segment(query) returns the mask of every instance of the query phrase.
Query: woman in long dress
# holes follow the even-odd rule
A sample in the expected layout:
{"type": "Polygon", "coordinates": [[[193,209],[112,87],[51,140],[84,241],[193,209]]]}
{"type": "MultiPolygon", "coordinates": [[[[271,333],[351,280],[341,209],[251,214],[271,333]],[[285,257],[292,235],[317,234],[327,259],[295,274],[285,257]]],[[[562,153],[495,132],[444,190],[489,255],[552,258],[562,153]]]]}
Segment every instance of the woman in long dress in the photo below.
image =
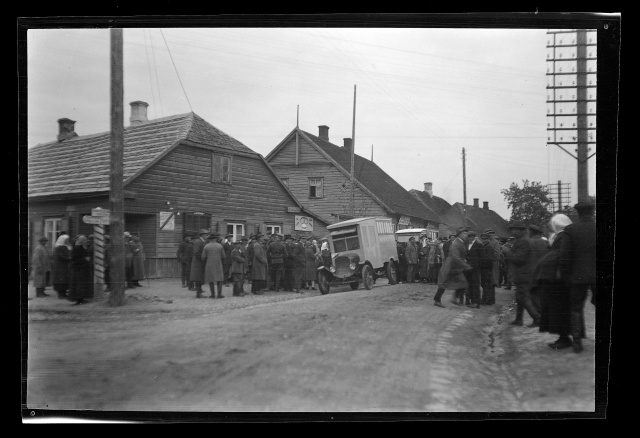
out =
{"type": "Polygon", "coordinates": [[[91,258],[89,254],[87,237],[83,235],[79,235],[76,239],[72,252],[72,258],[71,265],[72,269],[71,280],[71,285],[69,293],[69,300],[73,301],[76,305],[84,303],[86,299],[93,298],[93,289],[90,262],[91,258]]]}
{"type": "Polygon", "coordinates": [[[560,276],[559,265],[560,261],[559,256],[564,244],[564,228],[573,222],[565,214],[556,214],[550,219],[549,226],[553,234],[549,237],[550,251],[540,259],[534,270],[532,282],[532,291],[540,296],[540,311],[541,315],[539,332],[558,334],[559,338],[553,343],[549,344],[550,348],[559,349],[569,348],[573,345],[570,337],[571,329],[570,304],[570,284],[560,276]]]}
{"type": "Polygon", "coordinates": [[[70,286],[71,272],[72,250],[73,248],[69,241],[69,235],[63,233],[57,240],[54,246],[53,254],[52,281],[54,290],[57,292],[59,299],[67,299],[67,292],[70,286]]]}

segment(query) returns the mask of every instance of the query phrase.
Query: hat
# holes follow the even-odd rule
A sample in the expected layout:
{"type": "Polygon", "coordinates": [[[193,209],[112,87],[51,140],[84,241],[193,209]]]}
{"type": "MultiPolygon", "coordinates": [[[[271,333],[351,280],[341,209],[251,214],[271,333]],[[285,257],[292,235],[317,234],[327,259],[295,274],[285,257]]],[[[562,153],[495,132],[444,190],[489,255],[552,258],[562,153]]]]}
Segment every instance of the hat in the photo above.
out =
{"type": "Polygon", "coordinates": [[[462,233],[467,231],[467,227],[461,227],[457,228],[454,236],[456,237],[460,235],[462,233]]]}
{"type": "Polygon", "coordinates": [[[284,237],[284,239],[288,239],[292,238],[291,234],[285,234],[284,237]]]}
{"type": "Polygon", "coordinates": [[[224,237],[226,238],[233,237],[233,234],[228,234],[224,237]]]}
{"type": "Polygon", "coordinates": [[[470,230],[469,232],[468,230],[468,235],[469,237],[473,237],[477,236],[476,232],[472,230],[470,230]]]}
{"type": "Polygon", "coordinates": [[[258,239],[264,236],[263,234],[259,233],[253,236],[255,237],[253,238],[258,239]]]}
{"type": "Polygon", "coordinates": [[[481,239],[489,239],[490,237],[489,233],[488,233],[485,232],[480,235],[481,239]]]}
{"type": "Polygon", "coordinates": [[[38,241],[41,242],[46,241],[44,242],[48,241],[48,238],[47,238],[43,236],[44,237],[39,238],[38,241]]]}
{"type": "Polygon", "coordinates": [[[124,233],[124,237],[131,237],[131,234],[129,232],[125,231],[124,233]]]}
{"type": "Polygon", "coordinates": [[[590,202],[580,202],[574,205],[574,209],[578,211],[579,214],[588,214],[592,212],[595,208],[594,204],[590,202]]]}
{"type": "Polygon", "coordinates": [[[242,236],[241,241],[248,241],[247,237],[246,236],[242,236]]]}
{"type": "Polygon", "coordinates": [[[489,234],[494,234],[494,231],[492,229],[488,228],[484,230],[484,233],[489,234]]]}
{"type": "Polygon", "coordinates": [[[542,233],[542,231],[537,225],[531,224],[533,225],[529,225],[528,229],[532,232],[536,234],[538,234],[542,233]]]}
{"type": "Polygon", "coordinates": [[[506,227],[509,229],[527,229],[527,226],[523,223],[525,222],[518,220],[516,220],[506,227]]]}
{"type": "Polygon", "coordinates": [[[241,240],[237,240],[231,243],[235,244],[234,245],[238,244],[242,244],[242,241],[241,240]]]}
{"type": "Polygon", "coordinates": [[[198,233],[199,235],[208,234],[209,234],[209,231],[205,229],[200,229],[198,233]]]}
{"type": "Polygon", "coordinates": [[[329,240],[328,237],[322,237],[321,240],[325,240],[328,241],[329,240]]]}
{"type": "Polygon", "coordinates": [[[515,240],[515,237],[511,236],[506,239],[508,240],[515,240]]]}

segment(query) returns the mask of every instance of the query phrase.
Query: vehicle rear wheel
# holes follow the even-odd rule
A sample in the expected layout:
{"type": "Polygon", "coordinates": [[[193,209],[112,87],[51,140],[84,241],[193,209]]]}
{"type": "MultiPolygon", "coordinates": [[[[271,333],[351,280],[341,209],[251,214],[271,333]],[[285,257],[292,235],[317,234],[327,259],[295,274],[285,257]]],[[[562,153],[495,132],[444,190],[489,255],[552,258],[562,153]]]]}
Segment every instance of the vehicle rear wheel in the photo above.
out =
{"type": "Polygon", "coordinates": [[[369,290],[373,288],[373,285],[374,281],[372,268],[368,265],[365,265],[362,270],[362,276],[363,282],[365,289],[369,290]]]}
{"type": "Polygon", "coordinates": [[[388,284],[393,285],[397,284],[397,277],[396,272],[395,265],[393,261],[390,261],[386,263],[386,275],[388,280],[388,284]]]}
{"type": "Polygon", "coordinates": [[[330,287],[328,275],[326,272],[322,271],[318,272],[318,287],[322,295],[328,294],[330,290],[330,287]]]}
{"type": "Polygon", "coordinates": [[[350,285],[351,289],[354,290],[358,289],[359,286],[359,282],[351,282],[350,285]]]}

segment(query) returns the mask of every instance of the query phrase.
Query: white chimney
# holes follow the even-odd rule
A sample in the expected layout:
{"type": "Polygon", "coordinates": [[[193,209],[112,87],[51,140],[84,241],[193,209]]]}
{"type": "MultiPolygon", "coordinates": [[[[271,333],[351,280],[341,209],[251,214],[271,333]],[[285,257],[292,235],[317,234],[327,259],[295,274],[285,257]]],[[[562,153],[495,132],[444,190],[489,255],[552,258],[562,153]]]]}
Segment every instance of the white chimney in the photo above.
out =
{"type": "Polygon", "coordinates": [[[140,124],[148,121],[147,114],[147,108],[149,105],[148,103],[141,101],[135,101],[130,103],[131,109],[130,123],[132,126],[140,124]]]}

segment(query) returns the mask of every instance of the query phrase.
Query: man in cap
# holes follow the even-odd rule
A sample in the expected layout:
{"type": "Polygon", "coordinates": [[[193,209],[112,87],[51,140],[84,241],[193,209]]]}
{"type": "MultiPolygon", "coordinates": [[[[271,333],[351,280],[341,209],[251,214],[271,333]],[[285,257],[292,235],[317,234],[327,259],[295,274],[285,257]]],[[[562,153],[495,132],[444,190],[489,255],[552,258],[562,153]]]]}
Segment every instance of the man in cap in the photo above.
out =
{"type": "Polygon", "coordinates": [[[286,253],[284,259],[284,266],[283,287],[285,291],[294,291],[294,269],[293,246],[294,237],[290,234],[286,234],[284,237],[284,244],[286,249],[286,253]]]}
{"type": "MultiPolygon", "coordinates": [[[[481,303],[485,305],[491,305],[495,304],[495,289],[493,273],[494,260],[494,250],[491,244],[491,235],[485,232],[481,234],[480,239],[483,246],[482,250],[483,252],[483,256],[480,267],[480,273],[482,293],[481,303]]],[[[500,247],[497,248],[501,251],[500,247]]]]}
{"type": "Polygon", "coordinates": [[[189,287],[190,291],[192,289],[191,284],[189,277],[191,265],[191,261],[193,256],[193,249],[192,236],[188,233],[184,235],[183,241],[180,244],[176,253],[177,259],[181,266],[181,273],[182,287],[189,287]]]}
{"type": "Polygon", "coordinates": [[[256,236],[256,241],[252,248],[253,256],[251,277],[252,281],[251,294],[263,295],[262,291],[265,287],[267,275],[267,258],[265,249],[263,243],[266,239],[264,235],[258,234],[256,236]]]}
{"type": "Polygon", "coordinates": [[[232,263],[232,258],[231,254],[233,249],[232,246],[233,234],[227,234],[222,242],[222,245],[224,249],[225,257],[223,260],[224,274],[224,279],[223,283],[225,287],[231,278],[230,270],[232,263]]]}
{"type": "MultiPolygon", "coordinates": [[[[549,251],[549,246],[548,241],[542,239],[542,232],[541,228],[534,224],[530,224],[528,228],[529,232],[529,238],[531,249],[531,256],[530,260],[532,280],[533,282],[533,273],[540,259],[546,255],[549,251]]],[[[530,294],[533,304],[540,314],[541,306],[540,297],[536,290],[532,287],[530,287],[530,294]]]]}
{"type": "Polygon", "coordinates": [[[592,202],[580,202],[573,207],[578,211],[579,218],[577,222],[568,225],[563,229],[565,242],[560,253],[560,268],[562,277],[570,282],[571,332],[574,352],[579,353],[583,351],[582,339],[586,337],[584,317],[584,306],[590,289],[592,294],[591,302],[595,307],[597,290],[596,275],[596,239],[595,206],[592,202]]]}
{"type": "Polygon", "coordinates": [[[36,297],[46,297],[50,295],[45,293],[45,289],[48,283],[51,269],[51,261],[46,246],[48,239],[44,236],[38,239],[38,244],[33,251],[31,263],[32,269],[31,277],[36,293],[36,297]]]}
{"type": "Polygon", "coordinates": [[[274,283],[274,288],[275,292],[279,292],[281,285],[284,272],[284,259],[286,255],[286,249],[283,243],[278,239],[278,235],[274,233],[274,237],[267,248],[267,253],[269,260],[269,271],[274,283]]]}
{"type": "Polygon", "coordinates": [[[194,239],[193,253],[190,272],[190,281],[192,282],[196,292],[196,298],[201,298],[203,292],[202,285],[204,282],[204,264],[202,261],[202,255],[204,247],[207,243],[207,238],[209,234],[209,231],[205,229],[200,229],[198,233],[198,238],[194,239]]]}
{"type": "Polygon", "coordinates": [[[203,282],[209,284],[210,292],[210,298],[216,298],[221,299],[225,297],[222,294],[223,283],[226,276],[224,269],[223,263],[226,256],[222,244],[218,241],[219,235],[215,233],[208,236],[208,243],[203,247],[201,259],[204,266],[204,277],[203,282]],[[217,288],[217,297],[216,291],[217,288]]]}
{"type": "Polygon", "coordinates": [[[531,245],[527,235],[527,227],[521,220],[516,220],[507,227],[515,238],[514,242],[511,248],[506,248],[505,255],[508,261],[513,267],[513,278],[516,288],[516,316],[511,325],[523,326],[523,319],[525,308],[534,322],[529,326],[534,327],[539,325],[540,315],[531,298],[530,291],[533,268],[531,264],[532,256],[531,245]]]}
{"type": "Polygon", "coordinates": [[[241,297],[246,295],[243,289],[244,278],[246,273],[246,254],[243,248],[241,240],[236,240],[233,244],[234,246],[231,254],[232,262],[230,270],[233,282],[233,296],[241,297]]]}
{"type": "Polygon", "coordinates": [[[441,302],[441,298],[446,289],[455,289],[454,302],[459,305],[463,304],[461,301],[468,286],[468,283],[464,275],[464,271],[472,268],[466,261],[467,251],[465,242],[467,238],[467,232],[466,227],[461,227],[456,230],[454,239],[450,240],[451,242],[448,255],[444,261],[438,280],[438,288],[434,300],[434,305],[442,308],[446,307],[441,302]]]}

